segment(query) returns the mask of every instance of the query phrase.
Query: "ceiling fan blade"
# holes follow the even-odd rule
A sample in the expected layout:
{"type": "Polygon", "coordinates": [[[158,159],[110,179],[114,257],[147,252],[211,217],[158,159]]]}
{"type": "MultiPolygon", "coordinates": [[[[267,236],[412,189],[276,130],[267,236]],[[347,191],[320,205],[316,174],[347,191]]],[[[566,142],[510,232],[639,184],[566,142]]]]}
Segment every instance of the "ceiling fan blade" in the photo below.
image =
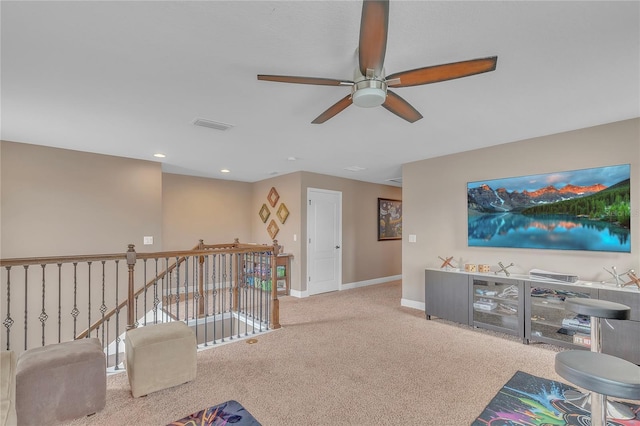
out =
{"type": "Polygon", "coordinates": [[[398,95],[391,91],[387,90],[387,97],[385,101],[382,105],[386,109],[402,118],[411,123],[412,123],[424,117],[412,106],[408,102],[398,95]]]}
{"type": "Polygon", "coordinates": [[[333,105],[325,111],[319,116],[314,120],[313,119],[312,124],[320,124],[325,122],[339,113],[352,104],[351,94],[349,94],[333,105]]]}
{"type": "Polygon", "coordinates": [[[387,39],[389,7],[389,0],[364,0],[362,11],[359,44],[359,68],[363,76],[367,76],[367,69],[374,70],[374,76],[381,76],[385,56],[387,39]]]}
{"type": "Polygon", "coordinates": [[[413,86],[426,84],[449,80],[496,70],[497,56],[490,57],[427,67],[397,73],[387,76],[387,80],[399,79],[399,82],[389,82],[388,85],[395,88],[413,86]]]}
{"type": "Polygon", "coordinates": [[[318,85],[341,86],[352,86],[354,82],[345,80],[341,80],[325,78],[304,77],[294,76],[268,75],[257,75],[258,80],[271,81],[275,82],[290,83],[303,84],[318,85]]]}

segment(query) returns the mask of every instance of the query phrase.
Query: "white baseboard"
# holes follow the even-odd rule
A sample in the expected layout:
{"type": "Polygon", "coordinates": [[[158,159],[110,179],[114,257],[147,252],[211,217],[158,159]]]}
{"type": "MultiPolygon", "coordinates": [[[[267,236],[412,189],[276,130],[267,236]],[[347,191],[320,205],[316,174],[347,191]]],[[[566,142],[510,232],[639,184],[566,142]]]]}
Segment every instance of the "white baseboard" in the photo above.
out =
{"type": "Polygon", "coordinates": [[[401,299],[401,306],[416,309],[423,311],[425,311],[425,303],[407,299],[402,298],[404,299],[401,299]]]}
{"type": "Polygon", "coordinates": [[[396,275],[394,276],[384,277],[368,280],[350,283],[342,284],[341,290],[346,290],[351,289],[373,285],[385,283],[387,282],[401,280],[403,275],[396,275]]]}
{"type": "Polygon", "coordinates": [[[291,296],[299,298],[305,298],[309,296],[308,291],[300,291],[292,289],[290,289],[289,294],[291,296]]]}
{"type": "MultiPolygon", "coordinates": [[[[350,283],[342,284],[340,290],[345,290],[357,288],[372,285],[380,284],[392,281],[402,280],[402,275],[396,275],[394,276],[384,277],[368,280],[350,283]]],[[[300,291],[291,289],[289,295],[294,297],[301,298],[309,297],[308,291],[300,291]]]]}

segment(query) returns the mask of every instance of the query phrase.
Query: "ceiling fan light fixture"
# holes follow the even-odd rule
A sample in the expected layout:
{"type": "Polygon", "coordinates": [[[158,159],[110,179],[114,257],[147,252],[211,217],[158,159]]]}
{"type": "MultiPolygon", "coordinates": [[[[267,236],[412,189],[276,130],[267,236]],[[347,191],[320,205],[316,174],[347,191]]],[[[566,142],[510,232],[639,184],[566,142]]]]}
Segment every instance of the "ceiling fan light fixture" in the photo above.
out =
{"type": "Polygon", "coordinates": [[[352,91],[352,101],[355,105],[368,108],[382,105],[386,99],[386,94],[387,84],[383,81],[373,79],[369,80],[362,80],[354,84],[352,91]]]}

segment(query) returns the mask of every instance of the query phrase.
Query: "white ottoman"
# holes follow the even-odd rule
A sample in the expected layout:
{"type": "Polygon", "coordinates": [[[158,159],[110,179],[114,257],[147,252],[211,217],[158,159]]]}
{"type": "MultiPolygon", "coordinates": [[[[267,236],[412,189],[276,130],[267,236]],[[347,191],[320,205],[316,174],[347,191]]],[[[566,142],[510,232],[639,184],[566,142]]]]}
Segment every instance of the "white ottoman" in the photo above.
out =
{"type": "Polygon", "coordinates": [[[184,322],[174,322],[151,325],[130,330],[126,332],[125,341],[126,369],[133,397],[139,397],[193,380],[196,376],[196,355],[197,351],[195,334],[184,322]]]}

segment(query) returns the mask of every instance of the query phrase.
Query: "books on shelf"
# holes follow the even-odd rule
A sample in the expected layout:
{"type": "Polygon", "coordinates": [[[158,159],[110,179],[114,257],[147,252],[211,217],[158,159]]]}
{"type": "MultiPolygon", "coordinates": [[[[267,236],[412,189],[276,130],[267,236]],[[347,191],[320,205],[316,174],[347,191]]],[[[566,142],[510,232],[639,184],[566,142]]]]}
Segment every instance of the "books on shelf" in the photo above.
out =
{"type": "Polygon", "coordinates": [[[591,347],[591,336],[589,335],[577,333],[573,336],[573,342],[574,344],[589,348],[591,347]]]}

